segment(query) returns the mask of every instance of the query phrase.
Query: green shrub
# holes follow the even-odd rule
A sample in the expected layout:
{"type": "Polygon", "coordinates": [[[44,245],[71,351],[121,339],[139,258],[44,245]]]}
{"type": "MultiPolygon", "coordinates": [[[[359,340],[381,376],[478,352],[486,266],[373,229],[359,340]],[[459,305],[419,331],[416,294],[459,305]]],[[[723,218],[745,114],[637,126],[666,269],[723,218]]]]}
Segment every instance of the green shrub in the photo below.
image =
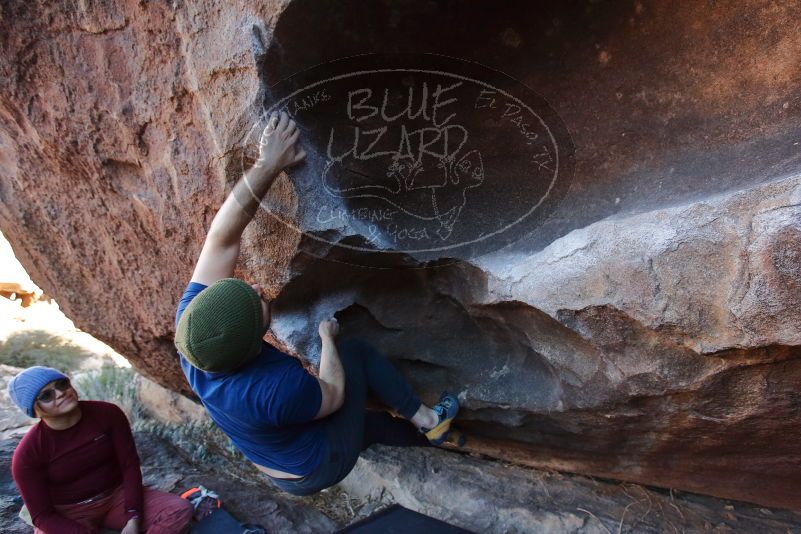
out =
{"type": "Polygon", "coordinates": [[[125,411],[132,424],[144,416],[144,411],[138,399],[137,389],[138,375],[132,368],[127,368],[111,366],[105,366],[99,369],[92,370],[77,374],[73,382],[82,400],[102,400],[116,404],[125,411]]]}
{"type": "Polygon", "coordinates": [[[12,366],[24,368],[36,365],[53,367],[64,372],[70,372],[78,369],[84,360],[94,356],[94,354],[58,335],[42,330],[23,330],[14,332],[6,340],[0,340],[0,363],[12,366]]]}

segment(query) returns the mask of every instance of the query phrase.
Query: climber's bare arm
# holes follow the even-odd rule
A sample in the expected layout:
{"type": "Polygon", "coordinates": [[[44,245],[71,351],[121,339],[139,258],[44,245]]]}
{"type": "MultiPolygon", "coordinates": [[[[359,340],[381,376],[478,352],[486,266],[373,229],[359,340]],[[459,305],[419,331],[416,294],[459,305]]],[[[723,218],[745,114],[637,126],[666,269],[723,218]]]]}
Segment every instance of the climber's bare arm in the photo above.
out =
{"type": "Polygon", "coordinates": [[[322,343],[322,347],[318,380],[321,389],[322,397],[321,405],[315,419],[320,419],[329,415],[340,409],[344,401],[345,385],[345,373],[335,343],[335,339],[340,330],[337,320],[323,320],[319,325],[318,330],[322,343]]]}
{"type": "Polygon", "coordinates": [[[209,285],[223,278],[232,277],[239,254],[241,237],[245,228],[254,216],[262,199],[281,170],[302,161],[306,155],[304,150],[296,145],[300,133],[295,123],[285,112],[272,114],[268,119],[268,123],[261,135],[259,145],[260,156],[254,165],[235,186],[213,219],[193,274],[191,281],[209,285]]]}

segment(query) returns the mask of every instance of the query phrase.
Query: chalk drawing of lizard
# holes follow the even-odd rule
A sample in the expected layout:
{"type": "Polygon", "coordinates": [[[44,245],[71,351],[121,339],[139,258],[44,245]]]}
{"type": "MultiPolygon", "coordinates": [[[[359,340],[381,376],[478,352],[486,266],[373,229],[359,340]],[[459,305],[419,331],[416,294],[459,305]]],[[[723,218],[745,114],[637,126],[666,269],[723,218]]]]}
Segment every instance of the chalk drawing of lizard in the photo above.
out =
{"type": "Polygon", "coordinates": [[[427,154],[416,160],[412,155],[401,156],[391,156],[381,181],[349,167],[346,160],[329,162],[322,173],[322,183],[327,193],[340,198],[376,198],[381,199],[405,213],[420,220],[440,222],[436,232],[440,239],[447,240],[467,203],[467,190],[479,187],[484,181],[485,175],[481,151],[472,150],[459,157],[437,157],[427,154]]]}

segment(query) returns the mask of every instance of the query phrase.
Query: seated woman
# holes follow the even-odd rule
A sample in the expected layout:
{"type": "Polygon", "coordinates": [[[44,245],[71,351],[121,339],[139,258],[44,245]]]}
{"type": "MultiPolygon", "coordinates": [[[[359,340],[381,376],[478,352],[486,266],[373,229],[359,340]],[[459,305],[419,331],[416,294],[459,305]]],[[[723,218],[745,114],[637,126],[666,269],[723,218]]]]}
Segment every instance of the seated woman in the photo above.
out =
{"type": "Polygon", "coordinates": [[[127,418],[120,408],[108,402],[80,401],[67,376],[52,368],[36,366],[26,369],[14,377],[8,384],[9,395],[19,408],[31,417],[38,417],[42,420],[31,428],[17,446],[12,459],[12,474],[38,533],[59,534],[81,534],[98,532],[101,527],[119,530],[124,534],[143,532],[151,534],[181,533],[187,529],[193,512],[191,504],[177,495],[143,488],[138,454],[127,418]]]}

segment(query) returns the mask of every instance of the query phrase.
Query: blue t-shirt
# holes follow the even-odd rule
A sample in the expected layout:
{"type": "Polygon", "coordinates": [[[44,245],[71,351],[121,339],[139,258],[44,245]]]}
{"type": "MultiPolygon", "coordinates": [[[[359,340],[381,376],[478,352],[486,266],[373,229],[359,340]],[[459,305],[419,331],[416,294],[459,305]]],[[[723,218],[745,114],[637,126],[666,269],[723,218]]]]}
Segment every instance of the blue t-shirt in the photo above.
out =
{"type": "MultiPolygon", "coordinates": [[[[263,341],[261,353],[245,366],[231,373],[206,372],[193,367],[179,351],[181,366],[191,388],[198,396],[212,419],[250,461],[263,466],[302,476],[309,475],[321,462],[325,438],[322,420],[313,420],[321,407],[322,393],[317,379],[306,371],[299,361],[263,341]]],[[[190,281],[179,304],[176,315],[176,326],[188,303],[208,286],[190,281]]]]}

